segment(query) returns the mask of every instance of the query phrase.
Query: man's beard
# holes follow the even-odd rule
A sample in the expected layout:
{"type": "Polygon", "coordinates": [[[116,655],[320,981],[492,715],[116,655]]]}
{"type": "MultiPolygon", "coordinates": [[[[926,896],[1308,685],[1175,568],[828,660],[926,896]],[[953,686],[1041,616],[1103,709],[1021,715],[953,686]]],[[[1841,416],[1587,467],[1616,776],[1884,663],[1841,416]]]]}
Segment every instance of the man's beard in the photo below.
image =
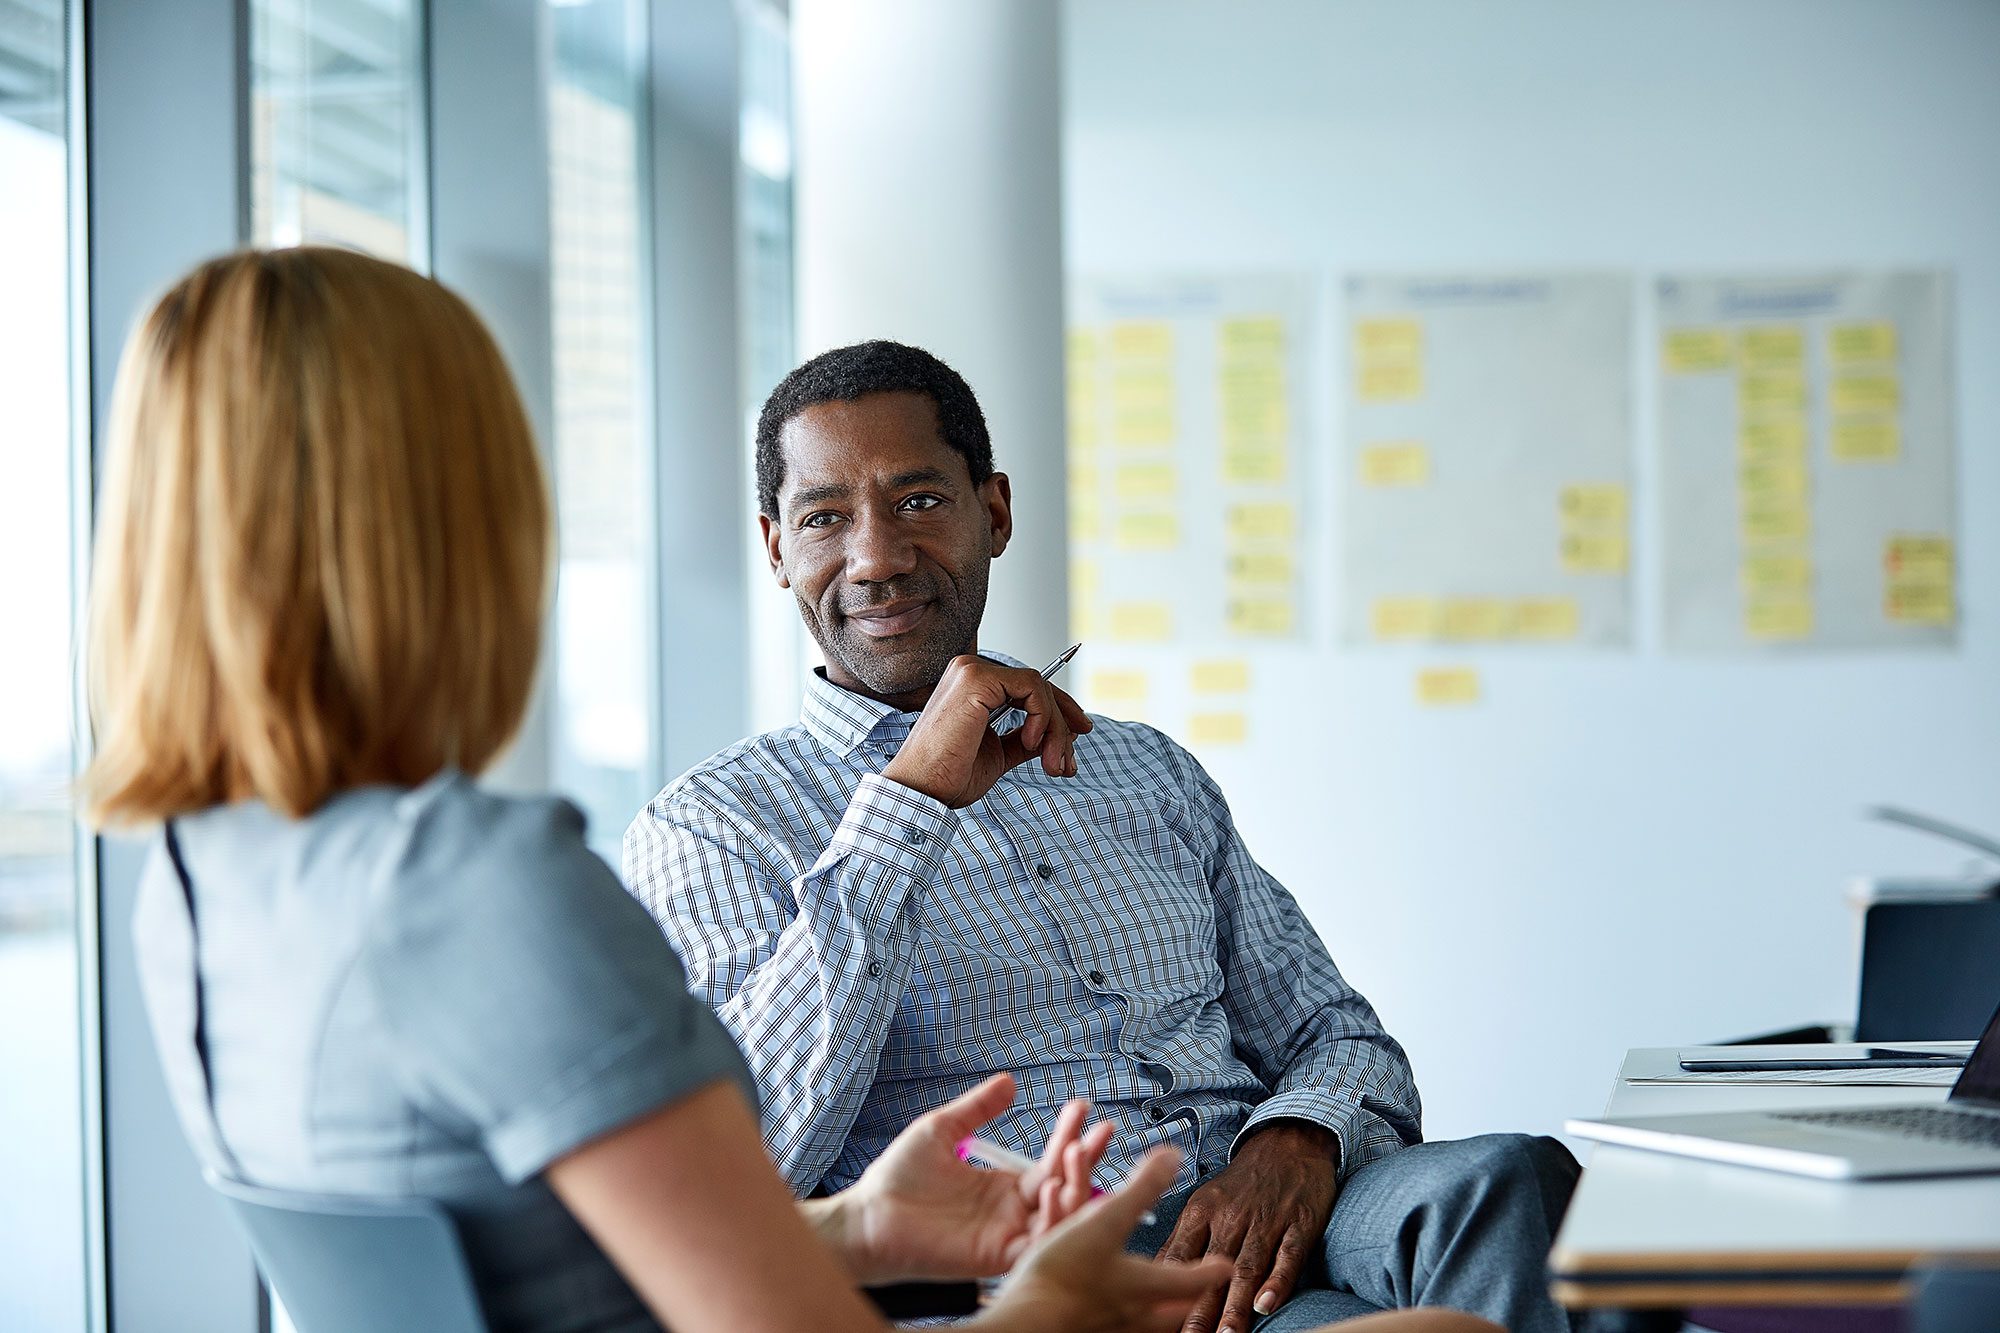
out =
{"type": "Polygon", "coordinates": [[[974,651],[987,593],[987,564],[983,561],[954,586],[922,573],[888,584],[874,585],[874,596],[841,609],[842,614],[829,625],[804,598],[798,599],[802,617],[830,663],[837,664],[872,694],[885,697],[917,693],[934,689],[952,658],[974,651]],[[852,612],[911,598],[929,601],[926,623],[919,629],[887,643],[856,630],[852,612]]]}

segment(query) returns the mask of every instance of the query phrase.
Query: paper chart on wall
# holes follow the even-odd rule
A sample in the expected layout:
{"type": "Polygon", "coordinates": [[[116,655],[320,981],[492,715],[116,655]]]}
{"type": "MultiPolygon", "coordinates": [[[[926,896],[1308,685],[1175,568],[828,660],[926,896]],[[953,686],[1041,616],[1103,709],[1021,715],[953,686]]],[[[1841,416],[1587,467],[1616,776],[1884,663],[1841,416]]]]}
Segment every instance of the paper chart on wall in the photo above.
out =
{"type": "Polygon", "coordinates": [[[1794,276],[1664,277],[1658,280],[1653,352],[1659,369],[1659,469],[1662,507],[1664,644],[1679,651],[1949,646],[1956,638],[1956,534],[1946,278],[1927,272],[1845,272],[1794,276]]]}
{"type": "MultiPolygon", "coordinates": [[[[1087,279],[1072,292],[1069,344],[1069,479],[1072,623],[1076,637],[1098,644],[1228,648],[1303,639],[1309,632],[1311,582],[1301,546],[1306,526],[1313,290],[1310,279],[1278,276],[1190,277],[1139,280],[1087,279]]],[[[1238,735],[1238,721],[1216,717],[1204,725],[1218,739],[1238,735]]]]}
{"type": "Polygon", "coordinates": [[[1631,641],[1631,286],[1628,278],[1593,274],[1491,274],[1483,275],[1356,275],[1346,280],[1340,464],[1343,641],[1353,644],[1410,642],[1628,645],[1631,641]]]}

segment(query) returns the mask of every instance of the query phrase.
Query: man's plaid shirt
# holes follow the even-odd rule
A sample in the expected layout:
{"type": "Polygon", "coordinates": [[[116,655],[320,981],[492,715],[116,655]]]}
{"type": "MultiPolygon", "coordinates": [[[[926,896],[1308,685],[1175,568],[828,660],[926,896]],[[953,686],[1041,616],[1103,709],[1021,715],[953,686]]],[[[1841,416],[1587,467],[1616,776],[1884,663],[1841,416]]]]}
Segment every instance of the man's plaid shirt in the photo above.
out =
{"type": "Polygon", "coordinates": [[[1363,997],[1347,985],[1291,896],[1248,855],[1217,786],[1192,756],[1155,729],[1104,718],[1076,743],[1077,777],[1050,779],[1035,760],[1011,770],[980,802],[958,812],[879,776],[917,718],[815,678],[807,689],[800,724],[752,738],[713,757],[670,784],[635,820],[624,837],[624,877],[684,959],[692,989],[716,1010],[743,1049],[760,1085],[765,1145],[796,1192],[849,1185],[909,1121],[999,1070],[1012,1071],[1021,1089],[1014,1108],[985,1132],[1013,1149],[1037,1154],[1063,1101],[1082,1096],[1119,1126],[1104,1164],[1106,1179],[1120,1178],[1150,1145],[1172,1141],[1187,1155],[1180,1186],[1221,1168],[1246,1129],[1279,1115],[1316,1122],[1339,1136],[1343,1173],[1420,1138],[1420,1106],[1406,1057],[1363,997]]]}

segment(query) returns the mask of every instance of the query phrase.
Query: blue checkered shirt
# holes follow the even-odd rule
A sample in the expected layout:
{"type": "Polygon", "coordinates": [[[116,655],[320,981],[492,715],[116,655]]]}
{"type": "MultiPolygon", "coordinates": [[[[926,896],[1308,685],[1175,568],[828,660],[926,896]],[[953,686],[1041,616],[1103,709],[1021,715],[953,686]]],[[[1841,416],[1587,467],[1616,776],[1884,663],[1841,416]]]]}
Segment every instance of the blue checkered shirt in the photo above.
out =
{"type": "Polygon", "coordinates": [[[1011,771],[979,802],[959,812],[880,776],[917,718],[813,677],[799,723],[728,748],[673,782],[638,815],[624,837],[625,880],[683,957],[693,991],[715,1009],[744,1051],[761,1087],[765,1145],[796,1192],[846,1187],[909,1121],[1000,1069],[1016,1075],[1021,1095],[988,1134],[1020,1152],[1038,1153],[1064,1100],[1083,1096],[1119,1125],[1103,1173],[1118,1179],[1151,1144],[1173,1142],[1187,1155],[1180,1186],[1219,1169],[1248,1129],[1276,1116],[1310,1120],[1339,1136],[1343,1173],[1420,1139],[1420,1106],[1406,1057],[1363,997],[1347,985],[1291,895],[1248,854],[1217,786],[1194,758],[1154,728],[1103,718],[1076,745],[1077,777],[1050,779],[1034,760],[1011,771]]]}

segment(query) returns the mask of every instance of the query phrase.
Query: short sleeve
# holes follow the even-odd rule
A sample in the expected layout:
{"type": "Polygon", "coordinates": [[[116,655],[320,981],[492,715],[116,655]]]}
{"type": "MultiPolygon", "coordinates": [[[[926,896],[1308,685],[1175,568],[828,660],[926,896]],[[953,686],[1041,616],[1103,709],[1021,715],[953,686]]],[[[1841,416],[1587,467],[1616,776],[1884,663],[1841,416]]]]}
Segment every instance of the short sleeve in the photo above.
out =
{"type": "Polygon", "coordinates": [[[564,801],[511,799],[480,792],[461,779],[411,799],[400,853],[389,860],[357,967],[356,983],[371,987],[397,1061],[417,1100],[473,1127],[502,1177],[518,1184],[580,1146],[715,1081],[733,1078],[754,1098],[746,1065],[719,1020],[687,991],[682,965],[653,922],[584,843],[582,815],[564,801]]]}

